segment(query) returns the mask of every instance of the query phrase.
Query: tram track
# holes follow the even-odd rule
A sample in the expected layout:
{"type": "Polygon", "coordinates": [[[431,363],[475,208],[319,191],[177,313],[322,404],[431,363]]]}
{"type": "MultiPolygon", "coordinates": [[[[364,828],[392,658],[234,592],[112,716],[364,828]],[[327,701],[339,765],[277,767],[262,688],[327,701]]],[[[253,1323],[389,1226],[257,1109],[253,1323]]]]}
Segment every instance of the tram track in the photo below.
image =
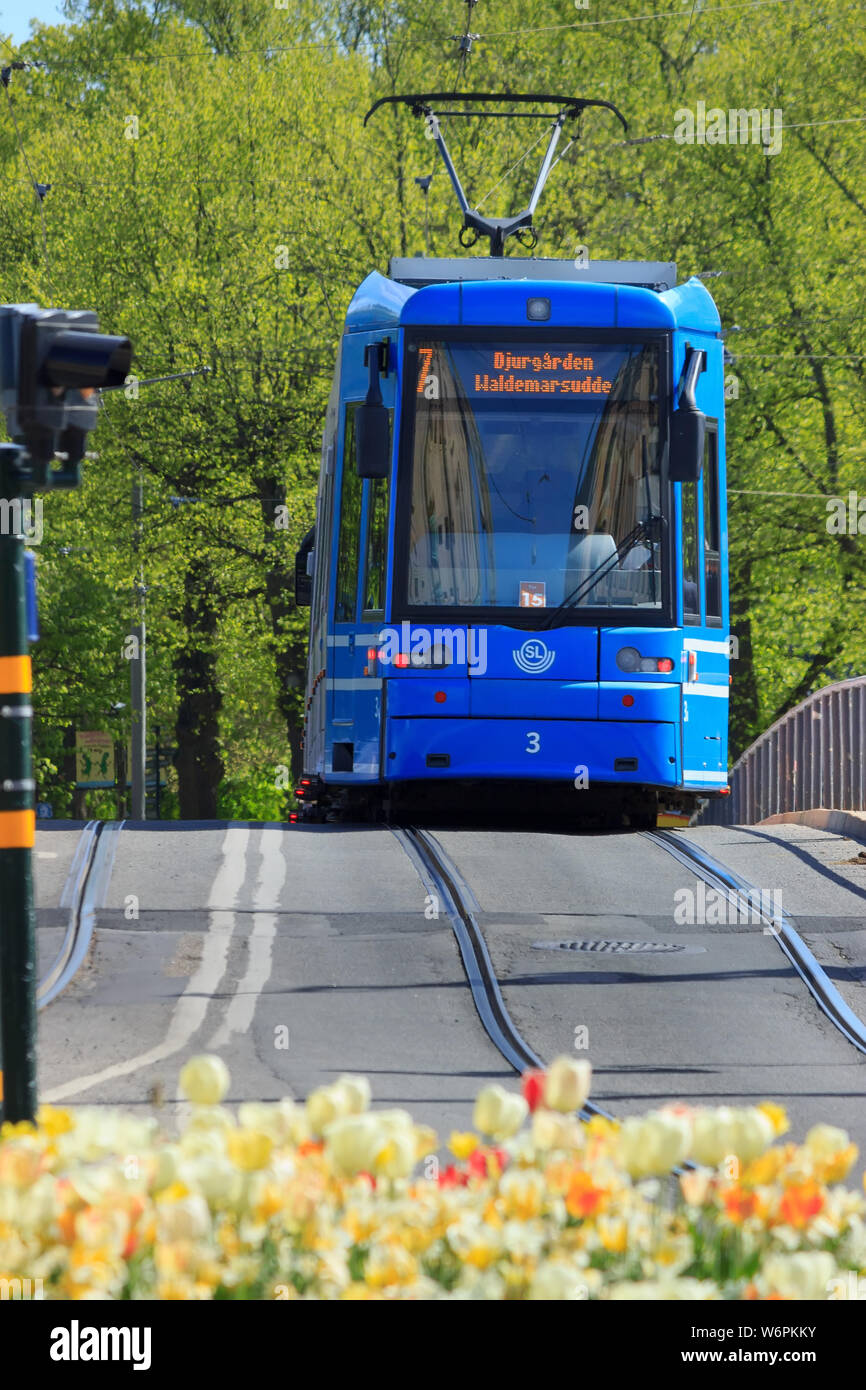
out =
{"type": "Polygon", "coordinates": [[[110,877],[119,836],[125,822],[90,821],[86,824],[79,840],[60,900],[60,907],[68,909],[67,924],[62,943],[55,960],[38,983],[36,994],[37,1009],[44,1009],[65,990],[77,973],[86,957],[90,947],[96,922],[96,910],[102,900],[110,877]]]}
{"type": "MultiPolygon", "coordinates": [[[[416,827],[395,828],[391,830],[415,865],[424,884],[444,908],[452,924],[477,1013],[492,1043],[516,1072],[521,1073],[530,1068],[544,1068],[546,1063],[525,1040],[509,1014],[476,913],[480,910],[471,889],[436,837],[426,830],[416,827]]],[[[584,1120],[596,1115],[612,1118],[607,1111],[588,1100],[579,1113],[584,1120]]]]}
{"type": "MultiPolygon", "coordinates": [[[[428,892],[434,896],[451,921],[478,1017],[492,1043],[518,1074],[529,1068],[547,1065],[522,1035],[510,1015],[479,920],[480,909],[471,888],[445,849],[430,831],[417,827],[391,828],[394,835],[412,860],[428,892]]],[[[772,936],[820,1009],[852,1046],[866,1054],[866,1025],[852,1010],[801,937],[790,917],[782,911],[770,911],[764,906],[760,890],[736,872],[684,838],[664,830],[638,832],[640,836],[668,854],[709,887],[725,895],[728,901],[758,914],[767,934],[772,936]]],[[[588,1100],[581,1114],[584,1119],[598,1114],[611,1118],[610,1113],[588,1100]]]]}
{"type": "Polygon", "coordinates": [[[775,914],[766,910],[760,890],[744,878],[692,843],[667,830],[639,831],[643,838],[658,845],[710,887],[724,894],[734,905],[748,908],[749,913],[756,913],[764,923],[767,934],[773,937],[821,1010],[852,1046],[866,1055],[866,1025],[852,1010],[798,932],[791,918],[782,910],[775,914]]]}

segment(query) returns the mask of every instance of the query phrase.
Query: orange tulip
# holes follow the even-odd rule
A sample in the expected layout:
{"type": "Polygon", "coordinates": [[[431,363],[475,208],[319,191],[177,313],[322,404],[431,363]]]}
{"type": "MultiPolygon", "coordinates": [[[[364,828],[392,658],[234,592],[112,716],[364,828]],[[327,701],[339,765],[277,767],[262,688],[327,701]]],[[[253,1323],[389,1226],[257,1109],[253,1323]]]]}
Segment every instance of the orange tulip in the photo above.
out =
{"type": "Polygon", "coordinates": [[[759,1198],[756,1192],[737,1186],[726,1188],[722,1193],[722,1200],[728,1217],[732,1222],[739,1223],[758,1213],[760,1206],[759,1198]]]}
{"type": "Polygon", "coordinates": [[[779,1204],[778,1217],[781,1222],[800,1229],[806,1226],[810,1220],[821,1212],[825,1204],[825,1196],[819,1184],[811,1179],[802,1183],[789,1185],[785,1189],[779,1204]]]}
{"type": "Polygon", "coordinates": [[[582,1218],[593,1215],[602,1208],[608,1195],[606,1189],[596,1186],[588,1173],[578,1169],[571,1177],[566,1196],[566,1208],[571,1216],[582,1218]]]}

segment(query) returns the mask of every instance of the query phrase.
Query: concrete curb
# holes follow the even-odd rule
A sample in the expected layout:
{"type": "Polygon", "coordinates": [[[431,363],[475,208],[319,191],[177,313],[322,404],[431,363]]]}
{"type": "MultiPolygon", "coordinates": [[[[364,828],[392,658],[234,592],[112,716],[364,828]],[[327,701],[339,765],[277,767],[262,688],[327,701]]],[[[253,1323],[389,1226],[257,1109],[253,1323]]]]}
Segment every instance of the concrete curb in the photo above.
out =
{"type": "Polygon", "coordinates": [[[810,810],[776,814],[758,823],[764,826],[784,823],[800,824],[838,834],[857,840],[866,842],[866,812],[847,811],[828,808],[818,808],[810,810]]]}

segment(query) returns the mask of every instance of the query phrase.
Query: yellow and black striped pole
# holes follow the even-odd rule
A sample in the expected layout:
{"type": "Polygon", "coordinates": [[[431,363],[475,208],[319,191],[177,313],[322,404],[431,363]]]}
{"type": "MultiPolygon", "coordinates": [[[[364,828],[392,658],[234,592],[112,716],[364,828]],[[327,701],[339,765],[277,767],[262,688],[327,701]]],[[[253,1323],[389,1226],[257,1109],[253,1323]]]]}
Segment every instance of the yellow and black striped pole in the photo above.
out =
{"type": "Polygon", "coordinates": [[[0,534],[0,1061],[2,1085],[2,1118],[9,1121],[34,1120],[37,1102],[36,1069],[36,960],[31,856],[35,835],[35,788],[32,765],[32,688],[26,610],[25,538],[10,521],[21,509],[10,505],[31,491],[26,452],[17,445],[0,445],[0,498],[11,504],[3,508],[5,523],[0,534]]]}

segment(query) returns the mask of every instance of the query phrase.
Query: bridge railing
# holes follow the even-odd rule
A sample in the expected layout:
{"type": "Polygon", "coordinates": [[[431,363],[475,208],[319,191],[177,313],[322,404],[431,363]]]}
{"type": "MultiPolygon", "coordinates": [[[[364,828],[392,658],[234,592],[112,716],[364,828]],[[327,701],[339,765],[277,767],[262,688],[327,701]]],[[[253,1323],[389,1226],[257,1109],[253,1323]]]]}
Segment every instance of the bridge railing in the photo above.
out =
{"type": "Polygon", "coordinates": [[[778,720],[747,749],[734,766],[729,781],[731,795],[710,800],[698,818],[700,824],[753,824],[775,814],[821,808],[866,811],[866,676],[860,676],[821,688],[778,720]]]}

